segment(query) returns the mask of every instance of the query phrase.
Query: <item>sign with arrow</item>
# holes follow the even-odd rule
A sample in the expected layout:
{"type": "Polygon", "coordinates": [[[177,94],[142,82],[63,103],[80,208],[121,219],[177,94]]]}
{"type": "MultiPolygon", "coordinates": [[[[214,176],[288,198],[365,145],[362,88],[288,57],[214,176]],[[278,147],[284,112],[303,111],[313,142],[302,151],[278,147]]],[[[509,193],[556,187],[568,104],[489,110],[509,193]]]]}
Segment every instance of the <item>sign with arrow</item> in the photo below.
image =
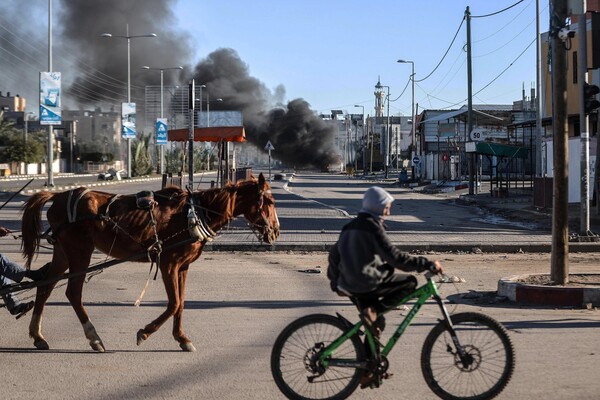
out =
{"type": "Polygon", "coordinates": [[[269,139],[267,142],[267,143],[264,148],[268,151],[269,161],[269,181],[271,181],[271,151],[275,149],[269,139]]]}

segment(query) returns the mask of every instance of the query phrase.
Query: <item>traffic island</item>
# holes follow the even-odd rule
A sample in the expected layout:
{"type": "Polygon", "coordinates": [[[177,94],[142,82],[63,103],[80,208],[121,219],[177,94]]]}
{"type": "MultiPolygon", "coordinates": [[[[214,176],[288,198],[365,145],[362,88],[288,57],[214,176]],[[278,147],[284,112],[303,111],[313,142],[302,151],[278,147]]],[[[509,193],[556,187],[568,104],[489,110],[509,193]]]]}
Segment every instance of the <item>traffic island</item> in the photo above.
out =
{"type": "Polygon", "coordinates": [[[554,285],[550,278],[550,274],[535,274],[531,275],[518,275],[501,279],[498,283],[498,295],[506,297],[509,300],[517,303],[550,306],[583,308],[600,307],[600,274],[569,274],[569,283],[566,285],[554,285]]]}

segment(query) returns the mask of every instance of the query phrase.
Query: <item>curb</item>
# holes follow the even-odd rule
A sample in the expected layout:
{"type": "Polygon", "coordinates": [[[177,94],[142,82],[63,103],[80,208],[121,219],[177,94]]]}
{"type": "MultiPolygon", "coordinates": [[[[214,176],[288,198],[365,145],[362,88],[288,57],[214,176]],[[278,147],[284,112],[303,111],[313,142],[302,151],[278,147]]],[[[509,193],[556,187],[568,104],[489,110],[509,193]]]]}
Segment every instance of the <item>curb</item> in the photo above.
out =
{"type": "MultiPolygon", "coordinates": [[[[498,283],[498,295],[506,297],[512,302],[530,304],[553,306],[559,306],[584,308],[589,306],[596,307],[600,307],[600,287],[568,287],[524,284],[519,281],[533,275],[517,275],[506,278],[500,279],[498,283]]],[[[538,275],[547,276],[550,274],[535,274],[538,275]]]]}
{"type": "MultiPolygon", "coordinates": [[[[509,243],[493,244],[418,244],[397,244],[396,247],[402,251],[409,252],[435,252],[446,253],[450,252],[479,253],[551,253],[551,244],[513,244],[509,243]]],[[[307,243],[286,243],[276,242],[272,245],[256,243],[226,242],[221,243],[213,241],[206,244],[204,249],[208,251],[296,251],[317,252],[328,251],[334,243],[323,242],[307,243]]],[[[600,243],[578,243],[569,245],[569,252],[580,253],[600,252],[600,243]]]]}
{"type": "Polygon", "coordinates": [[[61,191],[79,188],[80,187],[89,187],[108,186],[126,182],[139,182],[159,180],[163,178],[159,177],[141,177],[139,178],[135,178],[124,180],[118,181],[103,181],[96,183],[91,183],[83,185],[73,185],[59,186],[55,186],[51,188],[37,189],[29,189],[21,191],[20,194],[31,194],[40,192],[45,191],[61,191]]]}

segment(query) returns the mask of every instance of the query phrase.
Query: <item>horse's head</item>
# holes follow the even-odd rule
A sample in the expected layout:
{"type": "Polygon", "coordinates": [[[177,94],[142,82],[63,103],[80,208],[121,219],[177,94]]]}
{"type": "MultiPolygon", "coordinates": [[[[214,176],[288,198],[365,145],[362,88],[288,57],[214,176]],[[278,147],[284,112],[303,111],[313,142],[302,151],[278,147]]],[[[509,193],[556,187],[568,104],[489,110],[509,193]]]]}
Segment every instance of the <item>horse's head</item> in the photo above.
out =
{"type": "Polygon", "coordinates": [[[272,195],[270,186],[266,181],[263,174],[260,173],[258,180],[246,185],[240,186],[240,191],[244,190],[242,197],[245,203],[242,213],[249,222],[253,228],[259,232],[262,240],[268,243],[272,243],[276,240],[280,233],[280,227],[279,222],[275,208],[275,201],[272,195]]]}

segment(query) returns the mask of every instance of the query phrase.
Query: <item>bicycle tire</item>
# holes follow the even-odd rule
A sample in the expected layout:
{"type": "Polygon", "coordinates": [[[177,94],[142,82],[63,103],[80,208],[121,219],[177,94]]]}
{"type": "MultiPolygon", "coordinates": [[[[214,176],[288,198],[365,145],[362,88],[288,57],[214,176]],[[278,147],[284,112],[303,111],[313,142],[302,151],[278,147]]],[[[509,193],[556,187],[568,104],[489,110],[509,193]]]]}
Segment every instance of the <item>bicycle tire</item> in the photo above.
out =
{"type": "MultiPolygon", "coordinates": [[[[290,399],[299,400],[339,400],[344,399],[351,395],[359,384],[364,370],[357,368],[338,368],[330,366],[320,374],[314,373],[314,368],[319,366],[310,363],[311,356],[318,352],[318,342],[326,346],[346,332],[347,328],[340,319],[330,315],[322,314],[313,314],[295,320],[282,331],[274,343],[271,356],[271,372],[276,384],[282,393],[290,399]],[[312,382],[308,379],[316,377],[312,382]]],[[[353,335],[334,352],[335,357],[359,361],[364,359],[364,346],[358,335],[353,335]]]]}
{"type": "Polygon", "coordinates": [[[490,399],[498,395],[508,383],[514,370],[515,359],[513,346],[507,331],[501,324],[492,318],[483,314],[468,312],[451,316],[452,323],[457,334],[459,342],[467,354],[473,357],[473,363],[468,367],[464,367],[454,349],[455,347],[444,320],[438,323],[426,337],[421,354],[421,367],[426,383],[435,394],[444,399],[459,400],[477,400],[490,399]],[[478,389],[476,385],[483,385],[478,389]]]}

